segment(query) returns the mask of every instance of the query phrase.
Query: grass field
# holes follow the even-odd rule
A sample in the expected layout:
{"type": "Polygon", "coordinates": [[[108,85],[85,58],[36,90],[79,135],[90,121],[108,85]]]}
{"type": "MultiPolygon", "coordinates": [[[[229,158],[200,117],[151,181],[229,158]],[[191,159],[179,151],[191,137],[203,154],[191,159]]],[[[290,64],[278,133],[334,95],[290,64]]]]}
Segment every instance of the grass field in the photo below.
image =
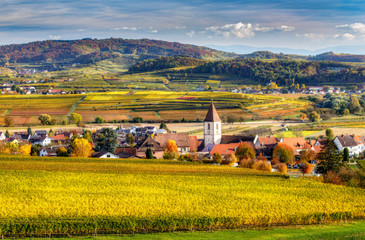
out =
{"type": "Polygon", "coordinates": [[[216,166],[173,161],[155,160],[117,160],[24,157],[14,156],[1,156],[0,161],[0,233],[7,236],[28,236],[33,234],[54,235],[68,233],[72,235],[81,234],[193,230],[239,229],[243,228],[336,222],[341,222],[365,217],[365,192],[361,189],[325,184],[301,178],[297,179],[289,179],[283,175],[227,166],[216,166]]]}

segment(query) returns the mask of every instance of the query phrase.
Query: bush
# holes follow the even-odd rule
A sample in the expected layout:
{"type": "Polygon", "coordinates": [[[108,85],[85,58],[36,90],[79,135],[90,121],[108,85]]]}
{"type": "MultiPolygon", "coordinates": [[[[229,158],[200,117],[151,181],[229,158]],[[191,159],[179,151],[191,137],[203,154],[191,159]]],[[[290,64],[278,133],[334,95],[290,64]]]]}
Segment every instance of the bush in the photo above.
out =
{"type": "Polygon", "coordinates": [[[283,163],[281,163],[277,165],[277,168],[280,173],[282,173],[286,174],[287,172],[287,165],[283,163]]]}
{"type": "Polygon", "coordinates": [[[272,171],[272,167],[270,162],[266,161],[257,161],[258,163],[258,170],[270,172],[272,171]]]}
{"type": "Polygon", "coordinates": [[[336,174],[336,172],[330,171],[325,175],[324,176],[324,181],[325,183],[329,183],[339,185],[343,185],[343,183],[340,178],[339,175],[336,174]]]}

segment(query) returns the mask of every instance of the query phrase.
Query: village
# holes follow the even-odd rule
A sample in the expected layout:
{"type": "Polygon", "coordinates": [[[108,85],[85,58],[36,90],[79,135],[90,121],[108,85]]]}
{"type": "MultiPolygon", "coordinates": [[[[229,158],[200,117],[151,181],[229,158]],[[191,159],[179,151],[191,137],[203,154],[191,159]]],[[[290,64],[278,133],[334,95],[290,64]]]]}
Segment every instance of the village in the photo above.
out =
{"type": "MultiPolygon", "coordinates": [[[[222,122],[213,103],[212,102],[204,120],[204,139],[197,136],[192,136],[187,133],[170,132],[165,124],[161,123],[160,128],[153,126],[134,126],[127,128],[105,128],[93,131],[79,129],[67,130],[60,129],[56,131],[38,130],[33,132],[29,127],[27,132],[0,132],[1,147],[0,151],[7,153],[20,154],[22,146],[29,146],[29,150],[25,154],[44,157],[71,156],[77,156],[72,154],[74,140],[82,138],[89,140],[92,152],[83,156],[97,158],[134,158],[177,159],[219,164],[230,164],[236,166],[241,166],[248,157],[252,161],[259,160],[270,166],[270,171],[277,171],[277,159],[274,159],[275,149],[279,147],[290,149],[293,159],[283,161],[288,169],[300,169],[306,160],[311,166],[307,173],[316,174],[314,170],[317,163],[316,157],[325,146],[329,136],[316,139],[306,139],[302,137],[278,138],[271,136],[222,135],[222,122]],[[238,153],[240,147],[244,149],[246,156],[238,153]],[[100,145],[100,138],[104,138],[104,145],[100,145]],[[238,156],[236,160],[232,161],[232,156],[238,156]],[[173,155],[166,154],[174,151],[173,155]]],[[[331,136],[331,140],[335,145],[338,152],[348,151],[348,157],[358,157],[365,149],[365,138],[354,135],[331,136]]]]}

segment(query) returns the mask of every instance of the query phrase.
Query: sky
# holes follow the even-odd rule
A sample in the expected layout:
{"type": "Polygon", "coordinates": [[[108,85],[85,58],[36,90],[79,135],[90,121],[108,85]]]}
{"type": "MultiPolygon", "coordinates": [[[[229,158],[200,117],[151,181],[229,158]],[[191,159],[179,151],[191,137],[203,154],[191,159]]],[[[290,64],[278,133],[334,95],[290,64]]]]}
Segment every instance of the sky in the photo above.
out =
{"type": "Polygon", "coordinates": [[[256,47],[266,47],[307,49],[312,50],[336,46],[354,46],[361,45],[365,49],[365,0],[325,0],[321,1],[307,0],[298,1],[280,0],[244,0],[238,1],[186,0],[182,1],[166,0],[147,1],[113,0],[1,0],[0,15],[0,45],[19,43],[50,39],[55,40],[64,40],[88,38],[119,38],[134,39],[147,38],[201,45],[218,45],[222,46],[245,45],[256,47]]]}

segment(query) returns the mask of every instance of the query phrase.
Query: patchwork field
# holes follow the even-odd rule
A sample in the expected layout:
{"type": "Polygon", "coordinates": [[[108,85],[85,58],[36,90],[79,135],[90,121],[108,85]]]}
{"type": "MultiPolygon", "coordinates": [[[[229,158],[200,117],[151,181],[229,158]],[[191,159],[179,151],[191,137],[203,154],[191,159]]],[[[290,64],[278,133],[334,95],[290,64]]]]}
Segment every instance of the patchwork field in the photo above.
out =
{"type": "Polygon", "coordinates": [[[157,91],[142,91],[138,92],[122,91],[123,92],[91,93],[84,95],[30,95],[0,96],[0,124],[5,125],[5,118],[11,119],[13,125],[37,125],[39,114],[48,114],[60,122],[67,120],[67,116],[74,112],[81,114],[83,118],[84,122],[93,122],[98,115],[106,121],[111,122],[129,121],[136,117],[141,117],[145,120],[151,122],[167,121],[174,122],[178,122],[184,119],[191,121],[203,120],[211,102],[213,101],[221,117],[224,118],[230,115],[241,121],[276,118],[295,118],[301,109],[305,108],[309,104],[306,100],[290,99],[278,96],[272,97],[257,95],[238,94],[226,92],[179,92],[157,91]]]}
{"type": "Polygon", "coordinates": [[[146,232],[157,231],[194,230],[241,229],[247,227],[285,225],[308,224],[346,221],[365,217],[365,192],[361,189],[327,184],[305,179],[289,179],[283,175],[227,166],[216,166],[183,162],[158,160],[115,160],[25,157],[13,156],[1,156],[0,162],[0,229],[3,236],[11,236],[49,235],[66,234],[72,235],[85,234],[146,232]]]}

